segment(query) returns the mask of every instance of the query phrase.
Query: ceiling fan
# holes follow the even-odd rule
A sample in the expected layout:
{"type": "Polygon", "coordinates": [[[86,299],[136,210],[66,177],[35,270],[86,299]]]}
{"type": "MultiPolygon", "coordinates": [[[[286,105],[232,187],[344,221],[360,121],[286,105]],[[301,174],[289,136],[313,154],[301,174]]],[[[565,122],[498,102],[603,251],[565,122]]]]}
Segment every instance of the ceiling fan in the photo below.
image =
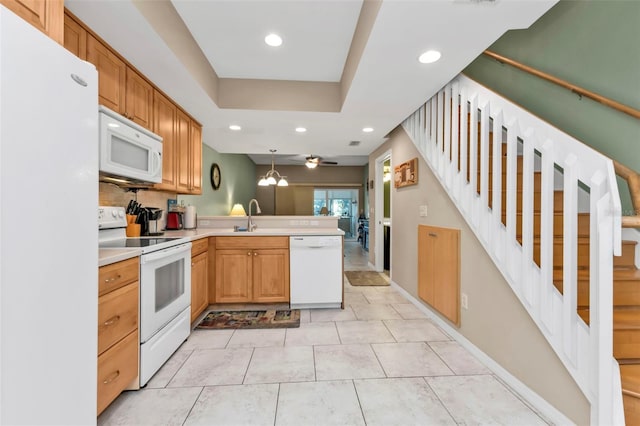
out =
{"type": "Polygon", "coordinates": [[[311,169],[315,168],[319,165],[337,165],[338,163],[334,161],[325,161],[320,157],[310,155],[305,158],[305,166],[311,169]]]}

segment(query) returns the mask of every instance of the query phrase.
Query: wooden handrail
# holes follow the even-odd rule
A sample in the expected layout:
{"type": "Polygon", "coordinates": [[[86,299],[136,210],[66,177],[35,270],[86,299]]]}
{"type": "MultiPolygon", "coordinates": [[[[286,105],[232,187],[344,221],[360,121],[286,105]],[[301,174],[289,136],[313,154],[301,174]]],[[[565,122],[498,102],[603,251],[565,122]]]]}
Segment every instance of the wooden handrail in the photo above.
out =
{"type": "Polygon", "coordinates": [[[640,111],[631,107],[618,102],[600,95],[556,77],[511,59],[486,49],[483,54],[493,58],[502,63],[507,64],[531,74],[565,88],[577,94],[577,95],[586,97],[607,106],[627,114],[637,119],[640,119],[640,111]]]}
{"type": "Polygon", "coordinates": [[[633,170],[614,160],[612,160],[614,165],[615,173],[624,179],[625,179],[628,185],[631,198],[632,206],[636,215],[622,216],[622,227],[632,227],[636,228],[640,227],[640,175],[633,170]]]}
{"type": "MultiPolygon", "coordinates": [[[[581,96],[583,96],[627,114],[635,118],[640,119],[640,110],[635,109],[575,85],[551,75],[486,49],[483,54],[493,58],[502,63],[510,65],[516,68],[565,88],[581,96]]],[[[622,216],[621,221],[622,227],[627,227],[640,228],[640,174],[616,161],[613,159],[615,173],[627,181],[635,215],[622,216]]]]}

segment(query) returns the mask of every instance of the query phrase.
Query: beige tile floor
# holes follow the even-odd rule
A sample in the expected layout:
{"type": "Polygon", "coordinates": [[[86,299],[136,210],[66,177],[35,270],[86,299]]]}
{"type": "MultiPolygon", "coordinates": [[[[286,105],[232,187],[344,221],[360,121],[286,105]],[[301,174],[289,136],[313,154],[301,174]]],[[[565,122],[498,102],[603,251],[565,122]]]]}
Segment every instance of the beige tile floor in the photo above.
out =
{"type": "MultiPolygon", "coordinates": [[[[260,330],[196,330],[142,390],[125,392],[97,419],[100,425],[424,425],[483,424],[528,425],[546,424],[544,420],[479,362],[392,287],[354,287],[347,283],[345,290],[346,309],[302,310],[300,328],[260,330]]],[[[367,269],[364,253],[358,258],[358,246],[349,249],[348,269],[356,268],[367,269]]]]}

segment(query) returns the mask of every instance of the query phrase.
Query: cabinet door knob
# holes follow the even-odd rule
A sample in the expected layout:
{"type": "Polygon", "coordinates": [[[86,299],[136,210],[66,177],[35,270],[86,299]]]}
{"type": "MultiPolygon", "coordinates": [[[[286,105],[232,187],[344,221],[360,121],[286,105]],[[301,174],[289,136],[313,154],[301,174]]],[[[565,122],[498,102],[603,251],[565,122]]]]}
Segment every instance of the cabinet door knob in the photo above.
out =
{"type": "Polygon", "coordinates": [[[112,325],[117,322],[119,321],[120,317],[119,315],[116,315],[104,322],[104,326],[108,326],[112,325]]]}
{"type": "Polygon", "coordinates": [[[108,384],[112,382],[120,375],[120,371],[118,370],[116,370],[116,371],[110,374],[107,379],[103,381],[103,384],[108,384]]]}
{"type": "Polygon", "coordinates": [[[254,256],[257,256],[259,254],[256,252],[254,252],[254,256]]]}
{"type": "Polygon", "coordinates": [[[105,283],[109,283],[117,280],[121,278],[121,276],[119,273],[116,277],[112,277],[112,278],[105,279],[105,283]]]}
{"type": "Polygon", "coordinates": [[[248,252],[247,255],[250,256],[251,256],[251,252],[248,252]]]}

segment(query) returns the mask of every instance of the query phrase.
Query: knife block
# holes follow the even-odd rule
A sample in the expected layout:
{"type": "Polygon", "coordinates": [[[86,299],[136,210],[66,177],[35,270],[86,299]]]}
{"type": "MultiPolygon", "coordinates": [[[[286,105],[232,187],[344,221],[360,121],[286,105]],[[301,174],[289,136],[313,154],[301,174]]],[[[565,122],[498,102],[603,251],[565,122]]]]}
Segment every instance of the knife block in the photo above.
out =
{"type": "Polygon", "coordinates": [[[132,223],[128,223],[126,227],[126,236],[129,237],[139,237],[141,233],[141,226],[140,224],[132,223]]]}

